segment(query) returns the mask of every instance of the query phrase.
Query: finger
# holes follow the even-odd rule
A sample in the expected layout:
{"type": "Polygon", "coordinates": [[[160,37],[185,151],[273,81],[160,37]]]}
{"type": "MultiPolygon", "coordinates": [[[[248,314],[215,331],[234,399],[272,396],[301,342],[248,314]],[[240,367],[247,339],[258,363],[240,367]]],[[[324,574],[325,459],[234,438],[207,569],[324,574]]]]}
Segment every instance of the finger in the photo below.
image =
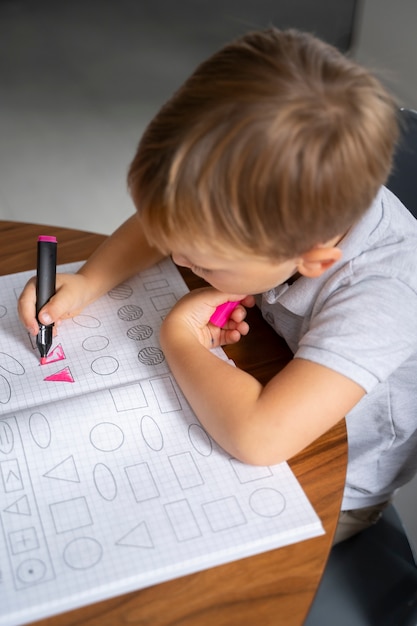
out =
{"type": "Polygon", "coordinates": [[[18,301],[18,313],[21,321],[28,331],[33,335],[37,335],[39,328],[36,318],[36,278],[34,277],[28,281],[21,294],[18,301]]]}

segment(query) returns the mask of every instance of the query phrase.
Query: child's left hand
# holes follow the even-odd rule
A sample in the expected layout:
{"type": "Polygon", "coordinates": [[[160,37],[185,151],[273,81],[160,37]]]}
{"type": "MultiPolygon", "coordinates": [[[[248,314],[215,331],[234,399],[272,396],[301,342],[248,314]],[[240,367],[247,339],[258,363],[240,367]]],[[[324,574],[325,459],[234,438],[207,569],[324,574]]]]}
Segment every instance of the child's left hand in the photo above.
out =
{"type": "Polygon", "coordinates": [[[249,324],[245,321],[246,315],[246,307],[252,307],[255,303],[255,297],[232,294],[225,294],[210,287],[194,290],[179,300],[165,319],[164,325],[169,326],[172,332],[177,328],[185,329],[208,349],[221,345],[233,344],[239,341],[241,337],[249,333],[249,324]],[[221,328],[214,325],[209,321],[216,308],[223,303],[238,300],[243,301],[232,312],[226,324],[221,328]]]}

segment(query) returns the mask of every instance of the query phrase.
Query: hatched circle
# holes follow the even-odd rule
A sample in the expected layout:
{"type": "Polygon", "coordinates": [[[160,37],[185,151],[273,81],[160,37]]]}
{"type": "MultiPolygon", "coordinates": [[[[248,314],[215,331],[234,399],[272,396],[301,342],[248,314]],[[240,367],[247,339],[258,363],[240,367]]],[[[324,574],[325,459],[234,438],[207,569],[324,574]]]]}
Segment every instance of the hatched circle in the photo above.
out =
{"type": "Polygon", "coordinates": [[[165,358],[162,350],[156,347],[146,347],[139,351],[138,358],[140,362],[146,365],[157,365],[163,362],[165,358]]]}
{"type": "Polygon", "coordinates": [[[127,299],[128,298],[132,295],[133,291],[130,285],[124,283],[119,285],[110,291],[109,290],[108,294],[112,299],[119,300],[127,299]]]}
{"type": "Polygon", "coordinates": [[[279,515],[285,510],[286,502],[282,493],[272,488],[262,488],[255,491],[250,497],[250,505],[254,512],[263,517],[274,517],[279,515]]]}
{"type": "Polygon", "coordinates": [[[142,308],[137,305],[129,304],[123,306],[119,308],[117,314],[120,319],[124,321],[133,321],[138,320],[142,317],[143,313],[142,308]]]}
{"type": "Polygon", "coordinates": [[[145,325],[137,325],[130,328],[127,332],[127,336],[131,339],[136,341],[140,341],[145,340],[151,337],[153,333],[152,327],[145,325]]]}

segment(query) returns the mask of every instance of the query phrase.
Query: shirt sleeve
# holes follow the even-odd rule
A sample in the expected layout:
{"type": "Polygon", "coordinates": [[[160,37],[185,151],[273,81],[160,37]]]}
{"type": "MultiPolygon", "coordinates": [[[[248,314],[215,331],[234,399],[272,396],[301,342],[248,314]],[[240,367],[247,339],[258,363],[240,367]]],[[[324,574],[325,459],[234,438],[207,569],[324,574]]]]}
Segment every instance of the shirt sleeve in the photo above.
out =
{"type": "Polygon", "coordinates": [[[327,297],[319,298],[313,310],[307,330],[301,338],[295,357],[306,359],[328,367],[352,379],[369,392],[380,382],[385,380],[417,351],[417,294],[411,287],[397,278],[388,278],[384,276],[373,276],[356,282],[352,281],[338,288],[327,297]]]}

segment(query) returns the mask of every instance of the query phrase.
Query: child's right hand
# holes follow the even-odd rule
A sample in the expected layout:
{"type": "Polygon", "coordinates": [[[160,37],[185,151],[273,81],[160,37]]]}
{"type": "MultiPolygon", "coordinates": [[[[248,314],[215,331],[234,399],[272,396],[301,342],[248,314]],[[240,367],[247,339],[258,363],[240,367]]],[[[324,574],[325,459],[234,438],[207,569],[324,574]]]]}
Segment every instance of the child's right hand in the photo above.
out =
{"type": "MultiPolygon", "coordinates": [[[[81,274],[57,274],[56,279],[56,293],[43,308],[39,311],[39,320],[46,325],[54,324],[59,326],[61,321],[79,314],[82,309],[94,299],[89,293],[89,287],[87,278],[81,274]]],[[[25,286],[18,300],[18,311],[20,319],[30,334],[36,336],[39,330],[38,322],[36,318],[36,277],[32,277],[25,286]]]]}

